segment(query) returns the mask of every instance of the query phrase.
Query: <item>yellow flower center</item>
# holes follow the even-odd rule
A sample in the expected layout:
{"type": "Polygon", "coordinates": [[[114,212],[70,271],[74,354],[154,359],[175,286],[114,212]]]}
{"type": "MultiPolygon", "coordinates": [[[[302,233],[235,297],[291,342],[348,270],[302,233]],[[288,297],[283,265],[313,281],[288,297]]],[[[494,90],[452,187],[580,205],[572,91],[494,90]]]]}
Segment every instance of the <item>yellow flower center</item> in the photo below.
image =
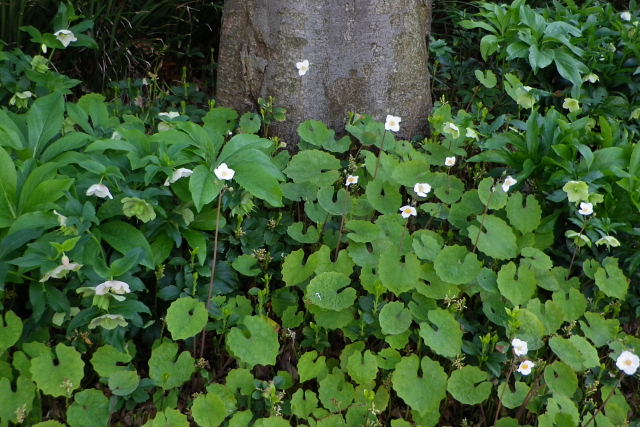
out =
{"type": "Polygon", "coordinates": [[[631,360],[629,359],[628,359],[623,362],[623,363],[628,366],[631,366],[633,364],[631,360]]]}

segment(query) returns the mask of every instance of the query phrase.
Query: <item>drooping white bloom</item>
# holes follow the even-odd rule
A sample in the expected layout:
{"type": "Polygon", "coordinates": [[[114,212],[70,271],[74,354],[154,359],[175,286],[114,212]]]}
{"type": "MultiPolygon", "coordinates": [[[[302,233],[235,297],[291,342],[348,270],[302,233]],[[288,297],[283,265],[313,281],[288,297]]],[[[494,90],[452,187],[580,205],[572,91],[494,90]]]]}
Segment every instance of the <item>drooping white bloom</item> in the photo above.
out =
{"type": "Polygon", "coordinates": [[[637,370],[640,365],[640,358],[635,354],[629,351],[623,351],[619,356],[616,361],[616,366],[628,375],[633,375],[637,370]]]}
{"type": "Polygon", "coordinates": [[[569,110],[569,112],[574,112],[579,110],[580,109],[580,105],[578,100],[571,98],[565,98],[565,99],[562,105],[563,108],[569,110]]]}
{"type": "Polygon", "coordinates": [[[401,122],[401,118],[397,116],[389,115],[386,116],[385,125],[385,130],[389,130],[394,132],[398,132],[399,130],[399,123],[401,122]]]}
{"type": "Polygon", "coordinates": [[[175,111],[172,111],[168,112],[162,112],[158,113],[158,117],[163,118],[171,119],[176,118],[180,116],[180,113],[175,111]]]}
{"type": "Polygon", "coordinates": [[[594,73],[588,73],[583,79],[584,83],[585,82],[595,83],[599,81],[599,76],[594,73]]]}
{"type": "Polygon", "coordinates": [[[620,246],[620,242],[615,237],[608,235],[601,238],[594,243],[599,246],[600,245],[604,244],[608,247],[618,247],[620,246]]]}
{"type": "MultiPolygon", "coordinates": [[[[53,210],[53,212],[57,217],[58,222],[61,227],[66,226],[67,222],[67,217],[61,214],[55,210],[53,210]]],[[[64,260],[64,257],[63,258],[64,260]]]]}
{"type": "Polygon", "coordinates": [[[453,123],[449,122],[445,122],[443,126],[443,133],[446,133],[451,135],[455,138],[459,137],[460,133],[458,126],[453,123]]]}
{"type": "Polygon", "coordinates": [[[449,167],[454,166],[456,162],[456,157],[454,156],[450,156],[452,157],[446,157],[445,160],[445,165],[449,167]]]}
{"type": "Polygon", "coordinates": [[[112,293],[120,295],[123,295],[131,292],[129,286],[126,282],[115,280],[110,280],[102,283],[98,285],[95,289],[95,295],[105,295],[108,293],[112,293]]]}
{"type": "Polygon", "coordinates": [[[345,186],[354,185],[358,183],[359,177],[360,176],[354,175],[348,175],[345,181],[345,186]]]}
{"type": "Polygon", "coordinates": [[[117,131],[113,131],[112,135],[110,139],[115,140],[122,140],[122,135],[117,131]]]}
{"type": "Polygon", "coordinates": [[[234,170],[229,168],[226,163],[222,163],[217,167],[219,168],[214,169],[214,172],[217,178],[221,180],[229,180],[233,179],[235,172],[234,170]]]}
{"type": "Polygon", "coordinates": [[[580,205],[580,209],[577,211],[581,214],[587,216],[592,214],[593,212],[593,207],[592,203],[586,202],[581,202],[580,205]]]}
{"type": "Polygon", "coordinates": [[[63,255],[61,259],[62,264],[56,267],[52,270],[48,272],[41,278],[40,282],[45,282],[52,278],[61,278],[65,276],[69,271],[76,271],[80,269],[83,265],[76,263],[72,263],[66,255],[63,255]]]}
{"type": "Polygon", "coordinates": [[[524,360],[524,361],[520,363],[518,368],[517,371],[518,372],[525,376],[530,374],[532,370],[532,369],[535,365],[536,364],[528,360],[524,360]]]}
{"type": "Polygon", "coordinates": [[[505,193],[509,191],[510,187],[516,184],[517,182],[518,181],[511,176],[507,176],[504,181],[502,185],[502,188],[505,193]]]}
{"type": "Polygon", "coordinates": [[[432,189],[430,184],[426,183],[416,183],[414,186],[414,191],[418,196],[422,197],[426,197],[427,195],[431,190],[432,189]]]}
{"type": "Polygon", "coordinates": [[[91,185],[87,190],[85,195],[89,196],[94,195],[101,198],[106,198],[113,199],[113,197],[110,192],[107,186],[103,184],[99,183],[91,185]]]}
{"type": "Polygon", "coordinates": [[[400,208],[401,214],[402,217],[406,219],[410,217],[411,216],[417,216],[417,212],[415,208],[411,206],[407,205],[404,206],[400,208]]]}
{"type": "Polygon", "coordinates": [[[469,138],[471,138],[477,140],[479,139],[479,136],[477,132],[472,128],[468,128],[467,127],[465,136],[469,138]]]}
{"type": "Polygon", "coordinates": [[[63,45],[65,48],[71,43],[77,41],[77,39],[73,32],[69,30],[65,29],[62,29],[55,32],[54,35],[63,45]]]}
{"type": "Polygon", "coordinates": [[[164,183],[164,186],[168,186],[172,183],[173,183],[182,178],[191,176],[194,172],[190,169],[184,168],[179,168],[173,172],[171,176],[166,179],[164,183]]]}
{"type": "Polygon", "coordinates": [[[309,61],[305,59],[305,60],[296,63],[296,67],[298,70],[299,75],[302,76],[306,74],[309,69],[309,61]]]}
{"type": "Polygon", "coordinates": [[[514,338],[511,343],[513,348],[514,353],[518,356],[523,356],[527,354],[528,352],[528,345],[526,341],[521,340],[517,338],[514,338]]]}
{"type": "Polygon", "coordinates": [[[629,11],[625,11],[620,13],[620,17],[623,21],[627,21],[627,22],[631,21],[631,15],[629,11]]]}

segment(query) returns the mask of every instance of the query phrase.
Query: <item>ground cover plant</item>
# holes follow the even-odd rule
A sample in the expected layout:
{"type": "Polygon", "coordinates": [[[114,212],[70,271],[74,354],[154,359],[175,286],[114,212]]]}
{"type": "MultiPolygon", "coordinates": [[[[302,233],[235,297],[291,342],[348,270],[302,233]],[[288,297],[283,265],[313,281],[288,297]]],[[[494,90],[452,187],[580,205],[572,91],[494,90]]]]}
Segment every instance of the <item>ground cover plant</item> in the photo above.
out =
{"type": "MultiPolygon", "coordinates": [[[[63,52],[94,45],[90,21],[61,6],[53,32],[27,29],[40,52],[0,51],[0,253],[0,425],[69,426],[412,426],[458,425],[507,426],[616,426],[637,424],[639,354],[638,229],[640,153],[639,139],[640,18],[636,9],[616,10],[609,3],[589,2],[587,11],[570,2],[536,6],[518,0],[510,4],[484,3],[457,12],[454,24],[470,31],[482,54],[461,64],[444,38],[432,42],[435,80],[447,83],[458,64],[468,86],[447,90],[430,117],[431,137],[408,142],[396,137],[403,117],[373,117],[353,112],[341,137],[320,121],[308,120],[298,126],[300,142],[294,155],[268,128],[287,116],[274,99],[261,99],[259,112],[240,114],[186,89],[166,96],[149,81],[130,79],[116,94],[72,94],[80,82],[57,72],[42,46],[63,52]],[[128,102],[141,93],[152,94],[143,105],[128,102]],[[76,31],[55,34],[62,26],[76,31]]],[[[303,58],[290,69],[301,79],[313,79],[313,65],[303,58]]]]}

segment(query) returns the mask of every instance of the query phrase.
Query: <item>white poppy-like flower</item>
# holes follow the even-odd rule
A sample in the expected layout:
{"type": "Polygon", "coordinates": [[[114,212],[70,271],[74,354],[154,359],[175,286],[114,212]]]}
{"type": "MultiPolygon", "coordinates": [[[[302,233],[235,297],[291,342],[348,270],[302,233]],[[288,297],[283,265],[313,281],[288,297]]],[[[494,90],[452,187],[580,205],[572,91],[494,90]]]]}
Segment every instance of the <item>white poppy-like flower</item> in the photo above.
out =
{"type": "Polygon", "coordinates": [[[400,208],[401,214],[402,217],[406,219],[410,217],[411,216],[417,216],[417,212],[415,208],[411,206],[407,205],[404,206],[400,208]]]}
{"type": "Polygon", "coordinates": [[[345,186],[354,185],[358,183],[359,177],[360,176],[354,175],[348,175],[345,181],[345,186]]]}
{"type": "Polygon", "coordinates": [[[505,193],[509,191],[510,187],[516,184],[518,181],[511,176],[507,176],[504,181],[502,185],[502,188],[505,193]]]}
{"type": "Polygon", "coordinates": [[[449,167],[450,167],[454,166],[456,162],[456,157],[454,156],[450,156],[452,157],[446,157],[445,160],[445,165],[449,167]]]}
{"type": "Polygon", "coordinates": [[[179,168],[173,172],[171,176],[166,179],[164,183],[164,186],[168,186],[173,183],[182,178],[191,176],[194,172],[190,169],[184,168],[179,168]]]}
{"type": "Polygon", "coordinates": [[[77,41],[77,39],[73,32],[69,30],[65,29],[62,29],[55,32],[54,31],[54,36],[60,41],[65,48],[71,43],[77,41]]]}
{"type": "Polygon", "coordinates": [[[113,197],[110,192],[107,186],[103,184],[99,183],[91,185],[87,190],[85,195],[90,196],[94,195],[101,198],[106,198],[113,199],[113,197]]]}
{"type": "Polygon", "coordinates": [[[587,81],[591,83],[595,83],[599,81],[599,76],[594,73],[589,73],[583,78],[583,82],[587,82],[587,81]]]}
{"type": "Polygon", "coordinates": [[[630,22],[631,20],[631,15],[629,11],[625,11],[620,13],[620,18],[624,21],[630,22]]]}
{"type": "Polygon", "coordinates": [[[533,366],[534,368],[536,364],[528,360],[524,360],[524,361],[520,363],[518,368],[517,371],[518,372],[525,376],[530,374],[532,370],[533,366]]]}
{"type": "Polygon", "coordinates": [[[604,244],[608,247],[618,247],[620,246],[620,242],[615,237],[608,235],[601,238],[594,243],[598,246],[604,244]]]}
{"type": "Polygon", "coordinates": [[[116,280],[110,280],[102,283],[95,287],[95,295],[105,295],[108,293],[112,293],[120,295],[123,295],[131,292],[129,285],[125,282],[116,280]]]}
{"type": "Polygon", "coordinates": [[[581,202],[580,205],[580,209],[577,211],[581,214],[587,216],[592,214],[593,212],[593,204],[588,202],[581,202]]]}
{"type": "Polygon", "coordinates": [[[460,133],[458,126],[453,123],[449,122],[445,122],[443,126],[443,133],[446,133],[451,135],[455,138],[459,137],[460,133]]]}
{"type": "Polygon", "coordinates": [[[158,113],[158,117],[162,118],[171,119],[176,118],[180,116],[180,113],[175,111],[172,111],[168,112],[162,112],[158,113]]]}
{"type": "Polygon", "coordinates": [[[634,375],[640,365],[640,358],[635,354],[629,351],[623,351],[619,356],[616,361],[616,366],[628,375],[634,375]]]}
{"type": "Polygon", "coordinates": [[[399,130],[399,123],[401,122],[401,118],[397,116],[389,115],[386,116],[385,125],[385,130],[389,130],[394,132],[398,132],[399,130]]]}
{"type": "MultiPolygon", "coordinates": [[[[55,210],[53,210],[53,212],[57,217],[58,222],[61,227],[66,226],[67,224],[67,217],[61,214],[55,210]]],[[[63,258],[64,260],[64,257],[63,258]]]]}
{"type": "Polygon", "coordinates": [[[578,100],[571,98],[565,98],[565,99],[562,105],[563,108],[569,110],[569,112],[574,112],[579,110],[580,109],[580,105],[578,100]]]}
{"type": "Polygon", "coordinates": [[[229,180],[233,179],[235,172],[234,170],[229,168],[226,163],[222,163],[217,167],[219,168],[214,169],[214,172],[217,178],[221,180],[229,180]]]}
{"type": "Polygon", "coordinates": [[[518,356],[523,356],[527,354],[528,352],[528,345],[526,341],[521,340],[517,338],[514,338],[511,343],[514,353],[518,356]]]}
{"type": "Polygon", "coordinates": [[[479,136],[477,132],[472,128],[468,128],[467,127],[465,136],[468,138],[471,138],[477,140],[479,139],[479,136]]]}
{"type": "Polygon", "coordinates": [[[299,75],[302,76],[306,74],[308,72],[309,68],[309,61],[305,59],[305,60],[296,63],[296,67],[298,70],[299,75]]]}
{"type": "Polygon", "coordinates": [[[426,197],[429,192],[430,192],[432,188],[430,184],[426,183],[416,183],[414,186],[414,191],[418,196],[422,197],[426,197]]]}
{"type": "Polygon", "coordinates": [[[65,276],[69,271],[78,271],[83,265],[74,262],[70,262],[69,258],[64,254],[61,259],[62,264],[56,267],[52,270],[48,272],[41,278],[40,282],[45,282],[52,278],[61,278],[65,276]]]}

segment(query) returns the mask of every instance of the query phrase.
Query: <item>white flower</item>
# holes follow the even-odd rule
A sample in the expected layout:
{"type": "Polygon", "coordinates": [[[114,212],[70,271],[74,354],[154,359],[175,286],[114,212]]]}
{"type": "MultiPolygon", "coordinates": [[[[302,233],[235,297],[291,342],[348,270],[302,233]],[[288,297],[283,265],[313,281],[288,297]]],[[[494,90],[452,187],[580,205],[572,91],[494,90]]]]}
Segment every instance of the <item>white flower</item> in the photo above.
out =
{"type": "Polygon", "coordinates": [[[426,183],[416,183],[414,186],[414,191],[418,196],[422,197],[426,197],[429,192],[430,192],[432,188],[431,188],[430,184],[426,183]]]}
{"type": "Polygon", "coordinates": [[[360,176],[354,175],[348,175],[345,181],[345,186],[349,187],[347,186],[354,184],[354,185],[358,183],[359,177],[360,176]]]}
{"type": "Polygon", "coordinates": [[[65,48],[72,42],[74,42],[78,40],[75,36],[72,31],[66,29],[62,29],[55,32],[54,35],[62,44],[65,48]]]}
{"type": "Polygon", "coordinates": [[[517,182],[517,180],[510,176],[507,176],[504,181],[502,185],[502,188],[505,193],[509,191],[510,187],[516,184],[517,182]]]}
{"type": "Polygon", "coordinates": [[[400,208],[401,214],[404,219],[408,218],[411,216],[417,216],[417,212],[415,208],[411,206],[407,205],[400,208]]]}
{"type": "Polygon", "coordinates": [[[164,183],[164,186],[168,186],[172,183],[173,183],[182,178],[191,176],[194,172],[190,169],[184,168],[179,168],[173,172],[171,176],[166,179],[164,183]]]}
{"type": "Polygon", "coordinates": [[[640,365],[640,358],[635,354],[629,351],[623,351],[619,356],[616,361],[616,366],[628,375],[633,375],[637,370],[640,365]]]}
{"type": "Polygon", "coordinates": [[[452,157],[446,157],[445,161],[445,165],[450,167],[455,165],[456,161],[456,157],[454,156],[450,156],[452,157]]]}
{"type": "Polygon", "coordinates": [[[575,99],[571,98],[565,98],[564,103],[563,101],[562,107],[569,110],[569,112],[574,112],[579,110],[580,108],[579,101],[575,99]]]}
{"type": "Polygon", "coordinates": [[[521,340],[517,338],[514,338],[511,343],[514,353],[518,356],[523,356],[527,354],[528,350],[528,345],[526,341],[521,340]]]}
{"type": "Polygon", "coordinates": [[[525,376],[530,374],[532,369],[535,365],[536,364],[528,360],[523,360],[525,361],[521,362],[517,370],[517,372],[518,372],[525,376]]]}
{"type": "Polygon", "coordinates": [[[472,128],[468,128],[467,127],[465,136],[469,138],[472,138],[478,140],[479,138],[479,136],[477,132],[472,128]]]}
{"type": "Polygon", "coordinates": [[[615,237],[608,235],[601,238],[594,243],[598,246],[603,244],[607,245],[607,247],[620,247],[620,243],[615,237]]]}
{"type": "MultiPolygon", "coordinates": [[[[67,217],[61,214],[55,210],[53,210],[53,213],[57,216],[58,222],[61,227],[66,226],[67,222],[67,217]]],[[[64,257],[63,258],[64,260],[64,257]]]]}
{"type": "Polygon", "coordinates": [[[229,180],[233,179],[235,172],[234,170],[229,168],[226,163],[221,163],[218,168],[214,169],[214,172],[217,178],[221,180],[229,180]]]}
{"type": "Polygon", "coordinates": [[[122,139],[122,135],[117,131],[113,131],[111,138],[113,140],[120,140],[122,139]]]}
{"type": "Polygon", "coordinates": [[[95,295],[105,295],[108,293],[114,293],[119,295],[123,295],[131,292],[129,285],[125,282],[114,280],[110,280],[102,283],[98,285],[95,289],[95,295]]]}
{"type": "Polygon", "coordinates": [[[32,92],[27,90],[28,91],[18,92],[14,95],[21,99],[27,99],[32,97],[33,96],[32,92]]]}
{"type": "Polygon", "coordinates": [[[296,63],[296,67],[298,70],[299,75],[302,76],[306,74],[309,69],[309,61],[305,59],[305,60],[296,63]]]}
{"type": "Polygon", "coordinates": [[[620,13],[620,17],[623,21],[627,21],[627,22],[631,21],[631,15],[629,11],[625,11],[620,13]]]}
{"type": "Polygon", "coordinates": [[[172,111],[168,112],[162,112],[158,114],[158,117],[163,118],[171,119],[176,118],[180,116],[180,113],[175,111],[172,111]]]}
{"type": "Polygon", "coordinates": [[[99,183],[91,185],[87,190],[85,195],[89,196],[94,195],[101,198],[106,198],[113,199],[113,198],[107,186],[103,184],[99,183]]]}
{"type": "Polygon", "coordinates": [[[39,282],[45,282],[52,278],[61,278],[65,276],[69,271],[76,271],[80,269],[83,265],[76,263],[72,263],[66,255],[63,255],[61,259],[62,264],[56,267],[52,270],[46,273],[39,282]]]}
{"type": "Polygon", "coordinates": [[[146,86],[150,84],[149,83],[147,79],[145,78],[143,78],[142,81],[142,85],[146,86]]]}
{"type": "Polygon", "coordinates": [[[458,126],[453,123],[449,122],[445,122],[443,126],[443,132],[451,135],[455,138],[459,137],[460,133],[458,126]]]}
{"type": "Polygon", "coordinates": [[[580,209],[577,211],[581,214],[587,216],[587,215],[591,215],[593,212],[593,207],[592,203],[586,202],[581,202],[580,205],[580,209]]]}
{"type": "Polygon", "coordinates": [[[523,86],[523,90],[528,93],[533,89],[532,87],[528,86],[524,85],[526,86],[523,86]]]}
{"type": "Polygon", "coordinates": [[[389,115],[386,116],[385,125],[385,130],[389,130],[394,132],[398,132],[399,130],[399,123],[401,122],[401,118],[397,116],[389,115]]]}
{"type": "Polygon", "coordinates": [[[589,73],[583,78],[583,82],[587,82],[587,81],[591,83],[595,83],[599,81],[599,77],[595,74],[593,73],[589,73]]]}

